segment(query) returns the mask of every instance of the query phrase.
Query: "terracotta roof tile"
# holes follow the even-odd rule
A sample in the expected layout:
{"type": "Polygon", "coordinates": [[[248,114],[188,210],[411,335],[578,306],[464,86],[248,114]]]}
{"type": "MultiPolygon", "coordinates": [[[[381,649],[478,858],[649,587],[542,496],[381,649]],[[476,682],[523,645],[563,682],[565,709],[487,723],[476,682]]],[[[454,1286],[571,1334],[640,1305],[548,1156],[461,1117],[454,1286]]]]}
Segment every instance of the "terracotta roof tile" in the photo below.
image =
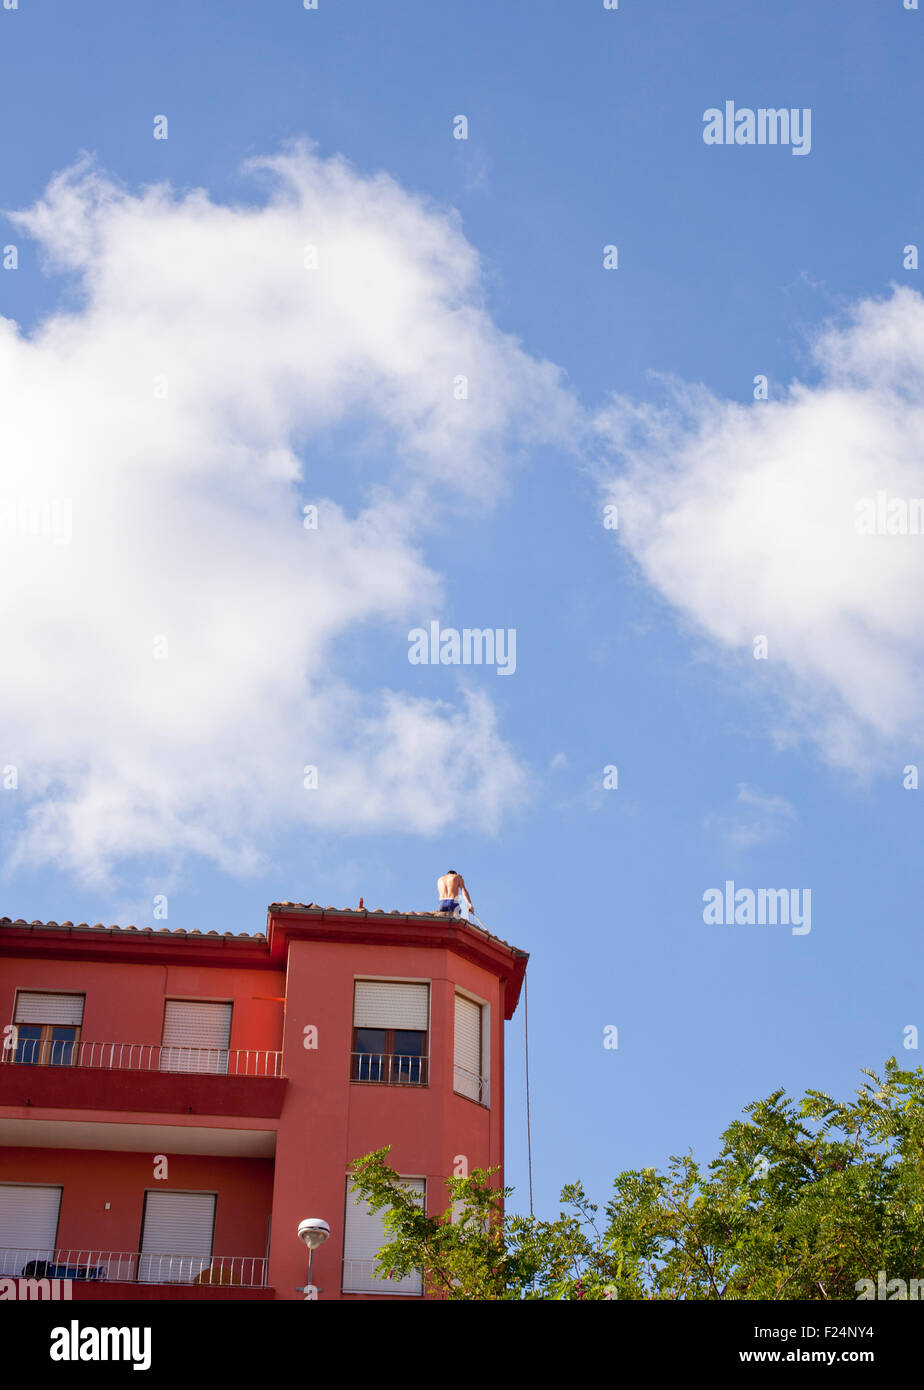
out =
{"type": "MultiPolygon", "coordinates": [[[[208,937],[241,941],[265,942],[267,938],[264,932],[253,933],[226,931],[161,927],[126,925],[106,925],[100,922],[90,925],[84,922],[75,925],[70,920],[45,922],[35,919],[31,923],[22,918],[0,917],[0,927],[31,927],[47,930],[117,934],[171,935],[175,938],[208,937]]],[[[476,933],[497,942],[518,955],[528,954],[503,939],[486,930],[473,921],[462,918],[449,918],[436,911],[403,911],[399,909],[339,908],[330,905],[323,907],[315,902],[303,903],[286,900],[281,900],[270,904],[269,911],[276,909],[291,909],[316,913],[332,913],[338,916],[365,918],[372,916],[387,916],[463,924],[476,933]]]]}
{"type": "Polygon", "coordinates": [[[44,922],[37,919],[28,923],[23,917],[14,920],[7,917],[0,917],[0,927],[33,927],[46,930],[63,930],[71,932],[86,932],[116,934],[165,934],[182,938],[207,935],[215,937],[226,937],[230,939],[262,942],[266,940],[266,933],[220,932],[214,930],[204,933],[199,929],[192,929],[160,927],[156,929],[149,926],[138,927],[134,925],[106,925],[102,923],[88,924],[84,922],[75,924],[67,920],[61,922],[51,921],[44,922]]]}
{"type": "MultiPolygon", "coordinates": [[[[284,901],[271,904],[269,910],[276,908],[293,908],[307,911],[332,912],[340,916],[349,916],[366,917],[370,915],[386,915],[405,918],[420,918],[444,922],[448,921],[446,915],[435,911],[403,911],[395,908],[389,912],[383,909],[321,907],[314,902],[302,903],[284,901]]],[[[462,918],[448,918],[450,922],[463,923],[474,931],[490,940],[495,941],[518,955],[528,955],[524,951],[481,927],[474,921],[462,918]]]]}

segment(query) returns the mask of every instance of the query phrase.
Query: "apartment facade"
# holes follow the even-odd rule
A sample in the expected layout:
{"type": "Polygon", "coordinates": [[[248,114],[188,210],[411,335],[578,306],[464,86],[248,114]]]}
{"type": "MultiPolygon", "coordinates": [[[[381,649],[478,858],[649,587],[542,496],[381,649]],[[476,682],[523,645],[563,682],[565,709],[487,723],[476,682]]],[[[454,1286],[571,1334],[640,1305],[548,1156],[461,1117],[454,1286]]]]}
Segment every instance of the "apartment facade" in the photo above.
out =
{"type": "Polygon", "coordinates": [[[391,1145],[390,1162],[433,1214],[446,1208],[445,1176],[503,1163],[504,1025],[517,1007],[527,955],[466,921],[427,913],[391,913],[276,902],[268,910],[266,932],[254,935],[0,920],[0,1280],[59,1280],[72,1299],[302,1299],[308,1256],[296,1233],[300,1220],[315,1216],[328,1222],[332,1234],[314,1257],[313,1281],[323,1299],[421,1298],[419,1279],[376,1279],[374,1253],[383,1241],[381,1221],[349,1192],[349,1165],[370,1150],[391,1145]]]}

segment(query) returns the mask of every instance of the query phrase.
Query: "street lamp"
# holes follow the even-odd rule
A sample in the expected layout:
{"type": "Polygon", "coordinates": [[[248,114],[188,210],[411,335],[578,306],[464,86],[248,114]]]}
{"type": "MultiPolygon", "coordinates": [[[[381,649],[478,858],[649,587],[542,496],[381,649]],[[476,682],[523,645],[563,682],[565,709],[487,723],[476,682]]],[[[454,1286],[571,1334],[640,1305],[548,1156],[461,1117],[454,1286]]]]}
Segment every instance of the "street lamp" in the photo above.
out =
{"type": "Polygon", "coordinates": [[[305,1301],[316,1301],[319,1291],[313,1284],[312,1279],[313,1256],[315,1250],[327,1240],[330,1234],[330,1228],[327,1222],[318,1218],[303,1219],[299,1224],[297,1233],[299,1238],[309,1249],[308,1282],[306,1286],[297,1290],[305,1293],[305,1301]]]}

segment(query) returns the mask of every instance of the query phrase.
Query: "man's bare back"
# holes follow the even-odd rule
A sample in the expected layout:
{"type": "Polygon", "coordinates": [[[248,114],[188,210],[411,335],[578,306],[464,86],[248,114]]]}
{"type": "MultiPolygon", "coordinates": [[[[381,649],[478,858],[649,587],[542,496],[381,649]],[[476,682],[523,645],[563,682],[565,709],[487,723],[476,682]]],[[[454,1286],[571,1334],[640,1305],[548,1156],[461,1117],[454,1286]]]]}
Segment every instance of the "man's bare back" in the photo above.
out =
{"type": "Polygon", "coordinates": [[[453,912],[458,913],[458,893],[461,892],[468,906],[469,910],[473,912],[473,905],[464,881],[463,877],[455,871],[449,871],[438,879],[437,888],[440,901],[439,911],[448,913],[453,912]]]}

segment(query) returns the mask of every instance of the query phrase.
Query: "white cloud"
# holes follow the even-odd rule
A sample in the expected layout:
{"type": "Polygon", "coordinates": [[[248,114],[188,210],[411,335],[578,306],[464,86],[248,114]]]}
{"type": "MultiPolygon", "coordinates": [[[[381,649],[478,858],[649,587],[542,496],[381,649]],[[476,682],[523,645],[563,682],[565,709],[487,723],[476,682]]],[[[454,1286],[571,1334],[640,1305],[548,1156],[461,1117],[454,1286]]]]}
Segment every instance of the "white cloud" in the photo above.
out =
{"type": "Polygon", "coordinates": [[[902,287],[884,301],[862,301],[844,323],[823,329],[813,349],[820,379],[814,385],[794,384],[781,400],[742,405],[719,400],[703,388],[671,384],[666,405],[657,409],[618,397],[597,420],[602,436],[621,461],[602,478],[605,495],[619,504],[620,536],[649,582],[699,630],[773,685],[797,727],[809,730],[835,762],[859,763],[891,747],[920,747],[924,697],[924,535],[858,535],[856,503],[885,488],[891,498],[924,498],[924,299],[902,287]],[[769,661],[753,662],[753,641],[758,634],[768,637],[769,661]]]}
{"type": "Polygon", "coordinates": [[[734,808],[729,813],[709,816],[706,820],[707,828],[717,833],[735,849],[744,849],[779,838],[796,822],[797,816],[794,807],[782,796],[763,793],[748,784],[743,783],[738,785],[734,808]]]}
{"type": "Polygon", "coordinates": [[[440,582],[418,550],[429,526],[457,506],[479,509],[495,501],[508,471],[534,440],[566,438],[573,409],[554,366],[534,361],[495,327],[481,303],[478,260],[455,219],[380,176],[367,178],[303,145],[252,165],[271,185],[260,206],[218,206],[201,190],[179,196],[164,185],[135,193],[119,188],[86,159],[53,180],[38,204],[13,219],[76,284],[64,307],[29,334],[0,318],[0,502],[66,500],[72,507],[73,540],[13,532],[0,539],[0,610],[6,675],[0,686],[1,763],[17,763],[25,822],[12,862],[54,861],[90,879],[126,855],[203,853],[229,869],[256,868],[275,830],[300,823],[332,829],[438,831],[455,817],[492,827],[522,795],[525,777],[498,730],[487,696],[472,695],[454,707],[401,692],[352,690],[338,661],[340,638],[365,624],[390,631],[402,653],[409,624],[439,609],[440,582]],[[337,455],[364,498],[357,515],[338,504],[328,462],[337,455]],[[328,501],[312,480],[314,458],[325,460],[328,501]],[[316,532],[300,525],[305,502],[321,508],[316,532]],[[319,766],[318,791],[301,786],[306,763],[319,766]],[[305,269],[304,247],[318,247],[318,270],[305,269]],[[452,383],[465,374],[470,398],[457,401],[452,383]],[[157,635],[167,637],[167,660],[153,658],[157,635]],[[166,399],[155,398],[155,379],[166,378],[166,399]]]}

